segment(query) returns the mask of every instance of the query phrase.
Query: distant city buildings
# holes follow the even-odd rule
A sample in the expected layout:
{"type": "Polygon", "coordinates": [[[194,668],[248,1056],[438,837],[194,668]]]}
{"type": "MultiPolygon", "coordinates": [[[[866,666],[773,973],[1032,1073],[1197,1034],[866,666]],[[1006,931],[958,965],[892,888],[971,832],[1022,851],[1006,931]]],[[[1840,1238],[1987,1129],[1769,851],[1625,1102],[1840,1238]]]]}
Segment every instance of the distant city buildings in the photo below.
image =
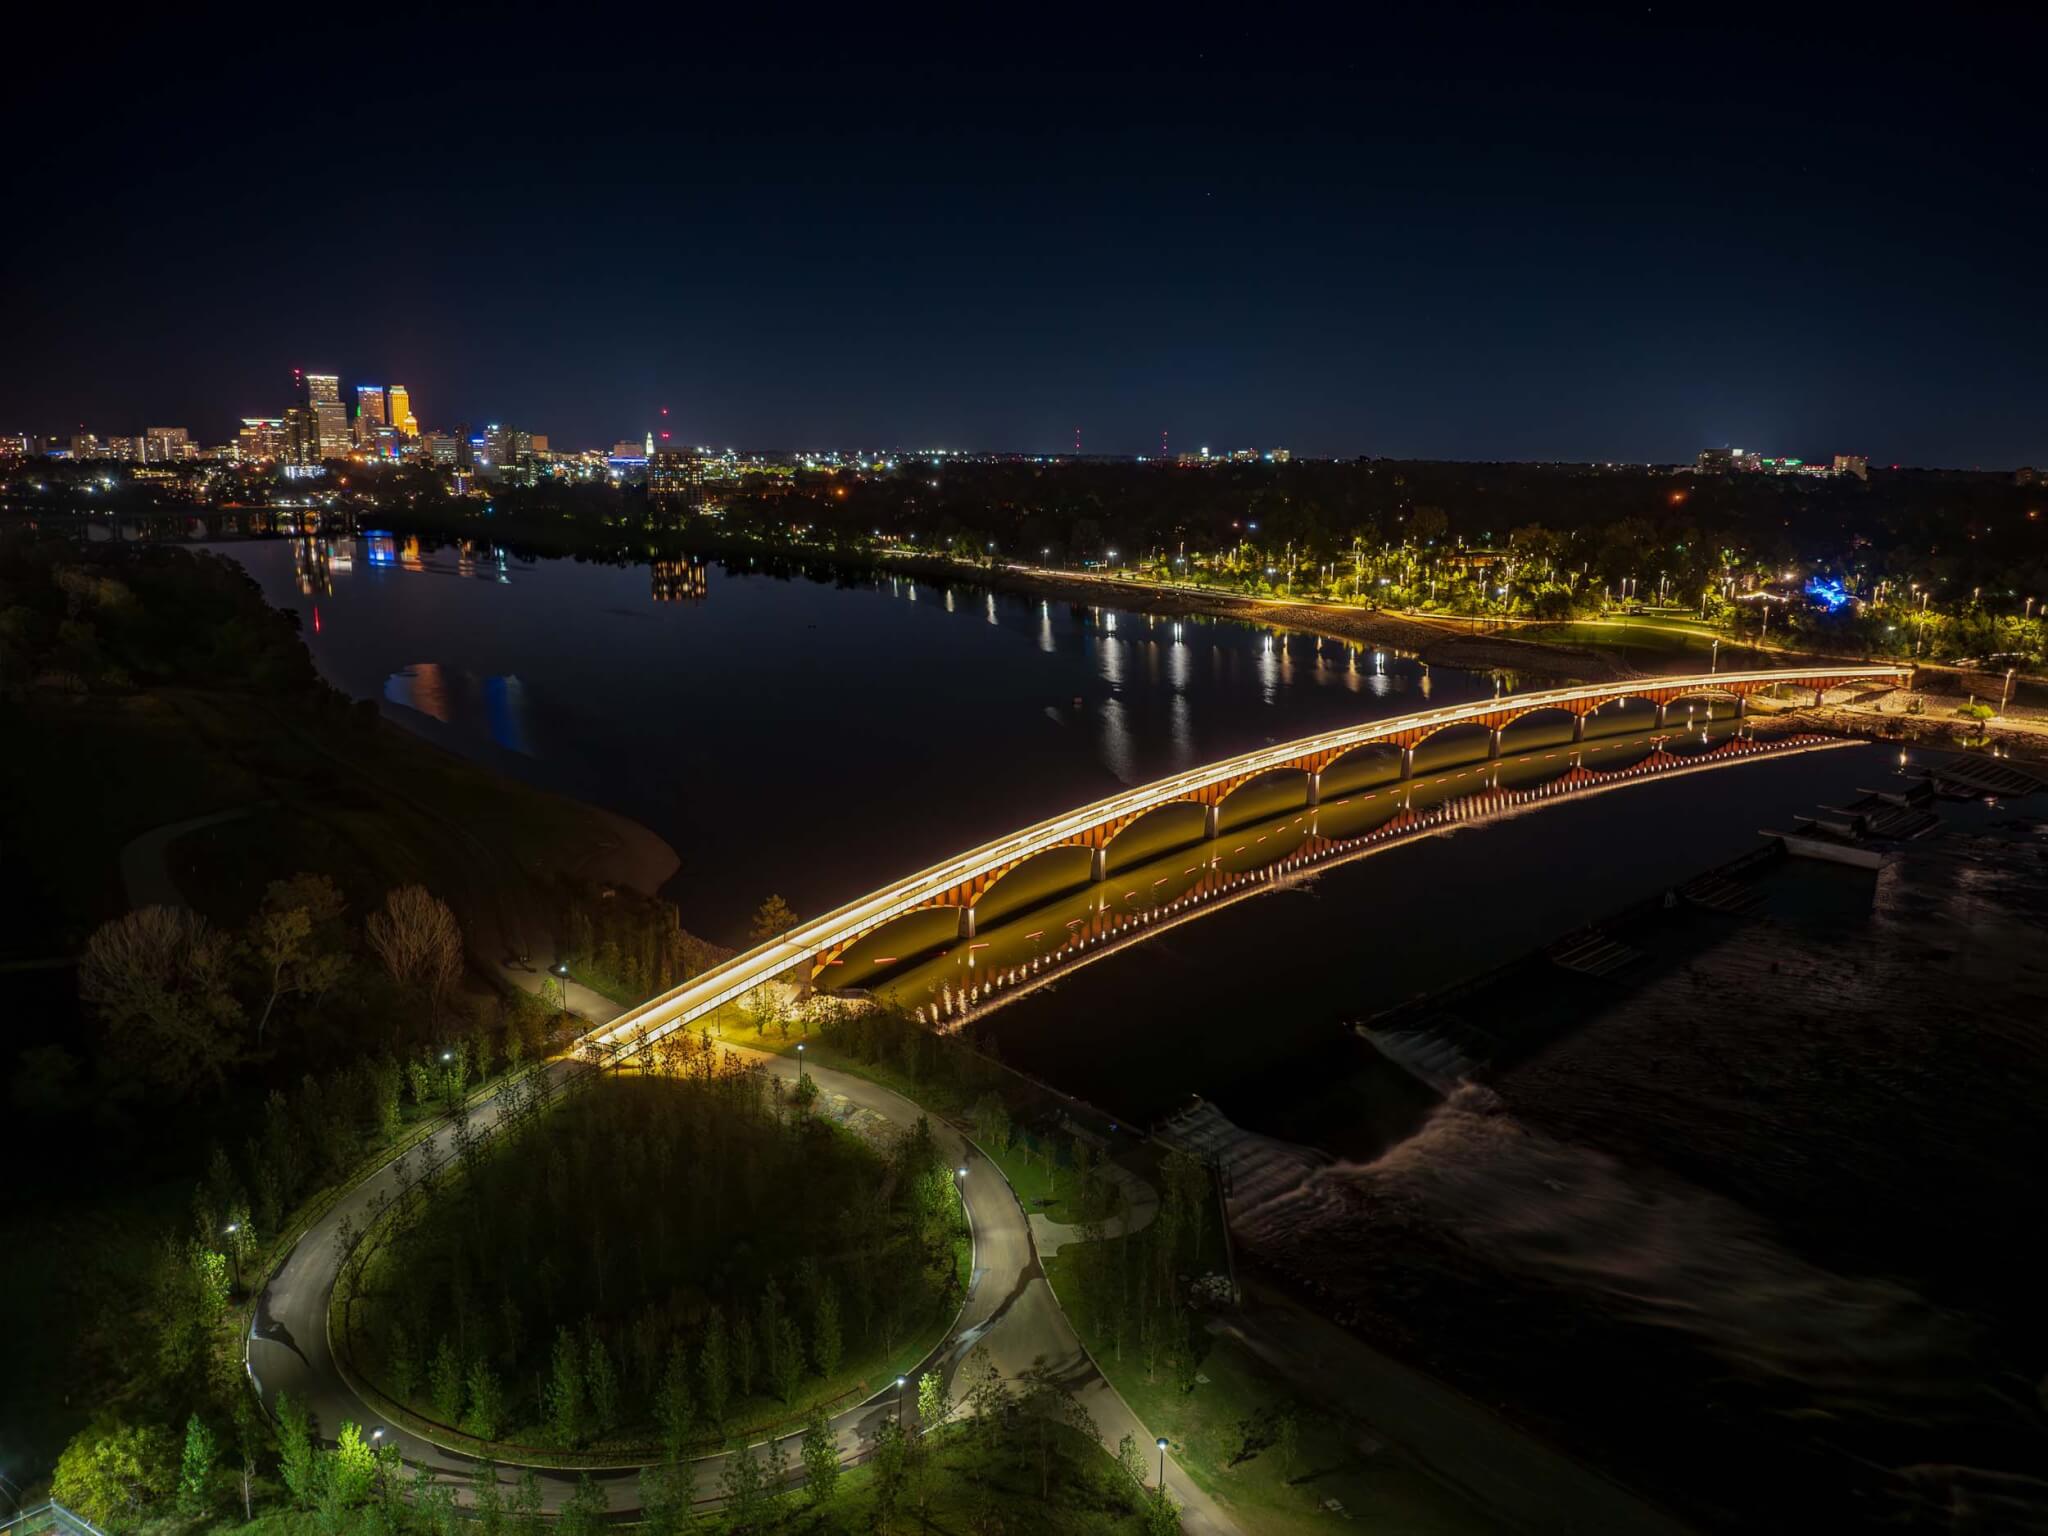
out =
{"type": "Polygon", "coordinates": [[[409,390],[405,385],[393,384],[388,390],[388,422],[403,437],[408,440],[417,439],[420,435],[418,422],[411,408],[409,390]]]}
{"type": "Polygon", "coordinates": [[[1827,478],[1845,476],[1868,479],[1868,458],[1862,455],[1835,455],[1830,463],[1811,462],[1795,457],[1773,457],[1742,449],[1719,447],[1699,450],[1693,470],[1698,474],[1756,473],[1827,478]]]}
{"type": "Polygon", "coordinates": [[[286,462],[291,448],[284,418],[260,418],[243,418],[236,445],[238,458],[247,463],[286,462]]]}

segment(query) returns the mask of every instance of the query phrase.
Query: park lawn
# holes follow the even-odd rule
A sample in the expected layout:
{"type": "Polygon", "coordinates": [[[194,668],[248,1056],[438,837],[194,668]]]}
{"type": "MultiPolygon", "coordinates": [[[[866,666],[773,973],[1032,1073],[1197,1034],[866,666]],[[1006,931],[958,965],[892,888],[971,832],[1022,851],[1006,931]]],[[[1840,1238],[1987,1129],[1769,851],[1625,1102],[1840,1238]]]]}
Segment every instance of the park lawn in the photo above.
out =
{"type": "MultiPolygon", "coordinates": [[[[1497,1529],[1464,1500],[1390,1447],[1383,1447],[1367,1425],[1304,1399],[1227,1332],[1205,1332],[1200,1371],[1205,1379],[1184,1395],[1165,1370],[1149,1382],[1135,1350],[1127,1347],[1122,1364],[1082,1333],[1099,1367],[1147,1428],[1168,1438],[1178,1465],[1205,1491],[1237,1516],[1244,1529],[1284,1536],[1362,1528],[1395,1536],[1468,1536],[1497,1529]],[[1291,1477],[1282,1467],[1271,1427],[1288,1404],[1295,1408],[1301,1438],[1291,1477]],[[1343,1506],[1341,1514],[1323,1507],[1333,1497],[1343,1506]]],[[[1046,1277],[1079,1330],[1069,1249],[1042,1261],[1046,1277]]]]}
{"type": "Polygon", "coordinates": [[[1714,641],[1720,640],[1722,652],[1728,656],[1749,649],[1724,631],[1698,622],[1655,615],[1643,615],[1518,627],[1508,632],[1511,638],[1639,654],[1646,658],[1711,657],[1714,641]]]}

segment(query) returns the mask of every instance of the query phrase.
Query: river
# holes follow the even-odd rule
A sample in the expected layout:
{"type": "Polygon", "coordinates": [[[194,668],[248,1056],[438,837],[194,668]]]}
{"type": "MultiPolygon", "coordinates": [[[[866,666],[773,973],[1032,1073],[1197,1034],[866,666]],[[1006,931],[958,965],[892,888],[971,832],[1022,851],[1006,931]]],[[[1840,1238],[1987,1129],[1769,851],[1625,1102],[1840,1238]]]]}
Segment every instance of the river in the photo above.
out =
{"type": "MultiPolygon", "coordinates": [[[[640,819],[676,847],[683,864],[667,891],[690,928],[729,943],[769,892],[812,914],[1017,826],[1176,770],[1325,728],[1489,695],[1517,680],[1432,667],[1386,652],[1228,621],[1162,618],[891,576],[672,561],[631,565],[525,560],[489,547],[442,547],[377,535],[352,540],[251,542],[220,546],[250,571],[272,603],[296,611],[321,674],[428,739],[529,781],[640,819]]],[[[1757,828],[1849,791],[1894,766],[1875,748],[1855,747],[1658,781],[1396,847],[1203,917],[998,1010],[976,1026],[1013,1063],[1140,1122],[1200,1092],[1253,1126],[1362,1152],[1410,1129],[1427,1100],[1344,1027],[1754,847],[1757,828]]],[[[1646,711],[1618,712],[1595,728],[1619,763],[1646,752],[1646,711]]]]}

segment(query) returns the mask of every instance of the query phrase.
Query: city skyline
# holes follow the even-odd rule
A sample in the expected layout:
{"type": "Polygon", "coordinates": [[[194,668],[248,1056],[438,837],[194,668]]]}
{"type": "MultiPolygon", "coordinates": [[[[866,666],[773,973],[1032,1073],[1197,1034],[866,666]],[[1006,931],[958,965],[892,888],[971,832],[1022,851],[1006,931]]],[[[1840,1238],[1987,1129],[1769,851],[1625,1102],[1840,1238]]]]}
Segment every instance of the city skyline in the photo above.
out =
{"type": "Polygon", "coordinates": [[[365,58],[299,19],[226,59],[180,29],[121,38],[89,58],[51,46],[15,109],[55,110],[90,72],[95,107],[75,151],[89,164],[146,135],[158,149],[125,183],[152,207],[152,240],[79,242],[64,219],[28,218],[4,258],[20,307],[0,408],[9,429],[131,431],[165,418],[223,437],[244,413],[274,411],[276,358],[309,358],[351,380],[406,379],[439,422],[531,419],[563,442],[603,444],[668,405],[696,441],[757,445],[929,443],[1048,453],[1149,454],[1166,430],[1174,447],[1283,442],[1304,455],[1677,463],[1707,444],[1767,443],[1902,464],[2003,467],[2048,459],[2048,395],[2035,362],[2048,335],[2032,269],[2045,221],[2024,77],[2040,25],[1989,19],[1934,37],[1698,23],[1651,14],[1609,24],[1486,11],[1343,33],[1156,37],[1093,31],[1079,54],[1046,39],[961,35],[867,51],[845,69],[823,35],[794,52],[734,34],[706,38],[721,64],[665,82],[658,59],[565,46],[548,64],[490,33],[426,19],[403,56],[365,58]],[[407,122],[410,172],[365,195],[259,200],[223,226],[210,195],[266,110],[353,96],[407,122]],[[460,60],[487,106],[451,103],[421,59],[460,60]],[[322,278],[352,271],[405,273],[388,288],[322,278]],[[127,296],[162,295],[140,327],[127,296]]]}

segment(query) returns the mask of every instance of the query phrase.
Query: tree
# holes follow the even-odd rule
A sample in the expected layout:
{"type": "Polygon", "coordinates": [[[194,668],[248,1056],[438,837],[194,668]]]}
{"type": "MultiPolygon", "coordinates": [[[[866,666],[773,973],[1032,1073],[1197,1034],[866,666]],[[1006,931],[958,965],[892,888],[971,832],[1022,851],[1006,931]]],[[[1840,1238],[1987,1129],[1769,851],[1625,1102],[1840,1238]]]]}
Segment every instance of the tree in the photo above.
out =
{"type": "Polygon", "coordinates": [[[228,1069],[241,1059],[242,1012],[229,983],[231,945],[198,915],[182,908],[151,906],[112,921],[93,932],[79,967],[79,995],[96,1009],[108,1029],[108,1056],[135,1077],[180,1098],[201,1089],[223,1089],[228,1069]]]}
{"type": "Polygon", "coordinates": [[[443,1336],[430,1371],[430,1391],[436,1417],[442,1424],[452,1427],[460,1425],[466,1392],[466,1385],[462,1359],[452,1340],[443,1336]]]}
{"type": "Polygon", "coordinates": [[[367,1501],[377,1483],[378,1463],[375,1451],[355,1423],[343,1422],[335,1449],[322,1457],[318,1508],[323,1520],[332,1528],[342,1525],[341,1514],[367,1501]]]}
{"type": "Polygon", "coordinates": [[[656,1419],[661,1429],[665,1456],[672,1461],[680,1460],[688,1442],[693,1422],[693,1406],[688,1359],[681,1341],[671,1342],[656,1397],[656,1419]]]}
{"type": "Polygon", "coordinates": [[[102,1418],[72,1438],[59,1458],[50,1491],[53,1499],[102,1526],[141,1517],[168,1498],[177,1485],[178,1456],[171,1434],[160,1426],[134,1426],[102,1418]]]}
{"type": "Polygon", "coordinates": [[[804,1348],[800,1331],[795,1321],[785,1314],[776,1320],[777,1336],[773,1353],[774,1387],[779,1398],[786,1403],[792,1400],[800,1384],[804,1358],[804,1348]]]}
{"type": "Polygon", "coordinates": [[[837,1290],[829,1278],[820,1284],[816,1305],[811,1346],[813,1359],[820,1376],[829,1380],[835,1373],[844,1354],[837,1290]]]}
{"type": "Polygon", "coordinates": [[[587,1394],[590,1406],[594,1432],[600,1436],[610,1434],[617,1426],[620,1405],[618,1379],[609,1350],[600,1336],[592,1326],[588,1331],[587,1394]]]}
{"type": "Polygon", "coordinates": [[[709,1315],[700,1354],[700,1376],[703,1388],[702,1397],[706,1420],[715,1428],[723,1424],[732,1384],[723,1315],[719,1309],[713,1307],[709,1315]]]}
{"type": "Polygon", "coordinates": [[[814,1405],[807,1419],[800,1452],[806,1494],[815,1509],[830,1502],[836,1489],[840,1473],[838,1448],[822,1407],[814,1405]]]}
{"type": "Polygon", "coordinates": [[[557,1520],[557,1530],[564,1536],[598,1536],[604,1530],[608,1501],[604,1486],[593,1481],[586,1472],[579,1477],[576,1489],[565,1503],[557,1520]]]}
{"type": "Polygon", "coordinates": [[[580,1435],[584,1412],[584,1385],[580,1352],[569,1329],[561,1326],[558,1330],[552,1356],[552,1372],[545,1390],[545,1407],[548,1426],[557,1444],[565,1447],[575,1444],[580,1435]]]}
{"type": "Polygon", "coordinates": [[[442,996],[461,973],[462,934],[450,908],[420,885],[409,885],[387,893],[382,911],[373,912],[365,923],[365,936],[397,984],[423,989],[436,1013],[442,996]]]}
{"type": "Polygon", "coordinates": [[[689,1526],[693,1518],[694,1476],[690,1467],[671,1463],[643,1468],[639,1481],[643,1536],[677,1536],[689,1526]]]}
{"type": "Polygon", "coordinates": [[[1032,1432],[1031,1445],[1041,1476],[1041,1499],[1049,1499],[1052,1472],[1062,1452],[1062,1438],[1069,1433],[1092,1445],[1100,1439],[1088,1411],[1058,1383],[1041,1358],[1023,1376],[1024,1388],[1017,1411],[1032,1432]]]}
{"type": "Polygon", "coordinates": [[[951,1417],[952,1403],[943,1379],[937,1371],[927,1371],[918,1381],[918,1416],[921,1433],[928,1435],[942,1425],[951,1417]]]}
{"type": "Polygon", "coordinates": [[[192,1516],[204,1515],[210,1509],[214,1469],[219,1447],[214,1434],[195,1411],[188,1419],[178,1479],[177,1498],[180,1512],[192,1516]]]}
{"type": "Polygon", "coordinates": [[[333,987],[346,969],[347,957],[335,941],[334,929],[344,907],[333,881],[324,875],[302,874],[269,884],[263,904],[250,921],[245,943],[268,992],[256,1026],[256,1047],[261,1050],[266,1027],[279,1000],[290,995],[320,996],[333,987]]]}
{"type": "Polygon", "coordinates": [[[478,1536],[503,1536],[505,1521],[504,1496],[499,1477],[500,1467],[487,1455],[473,1464],[471,1479],[471,1509],[478,1536]]]}
{"type": "Polygon", "coordinates": [[[1183,1527],[1180,1516],[1180,1505],[1171,1493],[1162,1486],[1144,1508],[1144,1516],[1146,1536],[1181,1536],[1183,1527]]]}
{"type": "Polygon", "coordinates": [[[727,1529],[734,1532],[745,1532],[758,1527],[764,1513],[765,1491],[761,1465],[751,1449],[742,1441],[736,1443],[725,1456],[719,1483],[727,1529]]]}
{"type": "Polygon", "coordinates": [[[780,895],[771,894],[761,904],[752,918],[750,929],[751,937],[758,943],[766,942],[794,928],[798,921],[796,914],[780,895]]]}
{"type": "Polygon", "coordinates": [[[743,1397],[752,1393],[755,1386],[757,1362],[756,1340],[752,1321],[742,1314],[732,1330],[732,1360],[734,1381],[738,1392],[743,1397]]]}
{"type": "Polygon", "coordinates": [[[468,1374],[468,1428],[471,1433],[484,1440],[494,1440],[505,1422],[503,1391],[495,1371],[487,1359],[480,1355],[471,1365],[468,1374]]]}
{"type": "Polygon", "coordinates": [[[903,1492],[907,1468],[907,1447],[901,1423],[893,1412],[879,1420],[869,1432],[869,1461],[873,1474],[874,1502],[877,1529],[885,1529],[903,1492]]]}
{"type": "Polygon", "coordinates": [[[318,1467],[307,1414],[303,1405],[287,1394],[279,1393],[276,1414],[276,1434],[280,1476],[293,1500],[302,1509],[311,1509],[318,1495],[318,1467]]]}

